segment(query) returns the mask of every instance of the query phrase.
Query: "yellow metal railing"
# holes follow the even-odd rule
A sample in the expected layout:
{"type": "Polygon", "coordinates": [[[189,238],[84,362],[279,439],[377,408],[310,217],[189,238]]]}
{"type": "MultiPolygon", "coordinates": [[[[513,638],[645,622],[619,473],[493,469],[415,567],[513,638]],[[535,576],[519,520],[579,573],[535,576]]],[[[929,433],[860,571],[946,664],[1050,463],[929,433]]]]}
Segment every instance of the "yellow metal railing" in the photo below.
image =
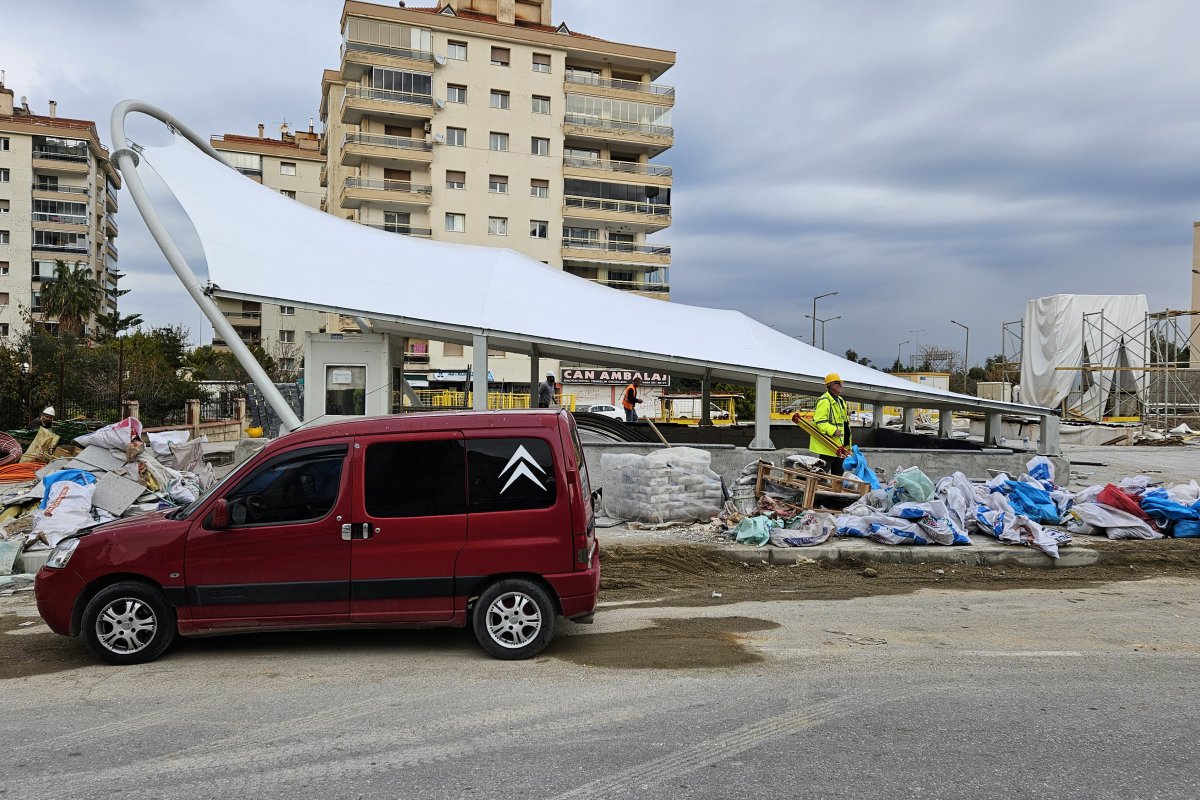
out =
{"type": "MultiPolygon", "coordinates": [[[[471,409],[473,404],[473,393],[456,390],[418,389],[413,391],[425,407],[439,409],[471,409]]],[[[489,392],[487,396],[487,409],[492,410],[526,409],[530,407],[530,396],[526,393],[511,393],[489,392]]],[[[573,411],[575,407],[576,397],[573,393],[555,396],[557,403],[573,411]]],[[[407,408],[417,408],[409,400],[397,392],[394,404],[407,408]]]]}

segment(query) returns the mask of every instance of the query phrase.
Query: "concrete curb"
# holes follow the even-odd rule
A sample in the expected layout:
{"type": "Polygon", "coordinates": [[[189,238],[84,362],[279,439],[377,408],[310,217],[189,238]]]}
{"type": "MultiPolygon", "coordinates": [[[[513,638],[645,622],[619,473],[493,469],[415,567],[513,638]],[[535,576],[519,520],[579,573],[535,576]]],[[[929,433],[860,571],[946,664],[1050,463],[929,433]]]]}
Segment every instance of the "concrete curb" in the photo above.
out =
{"type": "Polygon", "coordinates": [[[1054,559],[1030,547],[1002,545],[996,542],[978,543],[968,546],[889,546],[859,540],[834,542],[810,547],[784,548],[771,546],[753,547],[738,545],[717,546],[714,551],[727,559],[747,563],[791,566],[808,560],[832,562],[855,560],[864,562],[906,564],[955,564],[975,566],[1019,566],[1052,569],[1092,566],[1100,562],[1100,552],[1075,545],[1061,548],[1059,559],[1054,559]]]}

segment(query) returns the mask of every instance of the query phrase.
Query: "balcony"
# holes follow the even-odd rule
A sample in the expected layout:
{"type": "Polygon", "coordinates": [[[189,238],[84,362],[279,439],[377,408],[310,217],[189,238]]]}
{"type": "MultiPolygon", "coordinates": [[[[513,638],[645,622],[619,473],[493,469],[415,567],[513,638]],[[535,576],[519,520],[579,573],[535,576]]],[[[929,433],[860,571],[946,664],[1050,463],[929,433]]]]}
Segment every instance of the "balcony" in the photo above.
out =
{"type": "Polygon", "coordinates": [[[119,235],[119,227],[112,213],[105,215],[104,221],[107,235],[110,237],[115,237],[119,235]]]}
{"type": "Polygon", "coordinates": [[[105,243],[105,247],[108,252],[114,260],[119,259],[119,255],[118,250],[116,246],[111,239],[107,239],[105,243]]]}
{"type": "Polygon", "coordinates": [[[600,143],[618,141],[626,147],[634,146],[652,156],[673,146],[673,127],[640,123],[625,122],[590,115],[569,113],[564,116],[563,132],[567,136],[586,141],[600,143]]]}
{"type": "Polygon", "coordinates": [[[671,225],[671,209],[669,205],[654,204],[642,202],[612,200],[590,197],[566,196],[564,200],[564,220],[577,220],[587,222],[597,221],[618,225],[630,226],[645,232],[658,231],[671,225]]]}
{"type": "Polygon", "coordinates": [[[41,230],[56,230],[72,232],[87,233],[88,219],[86,215],[80,215],[42,212],[34,212],[30,215],[33,228],[41,230]]]}
{"type": "Polygon", "coordinates": [[[612,265],[645,266],[668,266],[671,260],[671,246],[663,244],[642,244],[584,239],[563,239],[562,244],[562,256],[565,262],[580,262],[612,265]]]}
{"type": "Polygon", "coordinates": [[[261,311],[242,311],[227,311],[223,312],[223,316],[227,318],[231,325],[256,328],[261,326],[261,311]]]}
{"type": "Polygon", "coordinates": [[[647,163],[638,163],[600,159],[583,158],[567,156],[563,160],[564,175],[568,177],[577,177],[610,180],[619,180],[628,179],[646,185],[671,186],[673,171],[669,166],[647,163]]]}
{"type": "Polygon", "coordinates": [[[118,190],[114,189],[111,184],[107,184],[105,194],[106,210],[111,213],[115,213],[118,209],[118,190]]]}
{"type": "Polygon", "coordinates": [[[370,72],[372,67],[380,67],[433,72],[436,63],[433,52],[354,41],[344,40],[341,46],[341,74],[347,81],[357,81],[370,72]]]}
{"type": "Polygon", "coordinates": [[[74,186],[46,183],[34,183],[32,190],[32,198],[37,199],[62,200],[66,199],[72,202],[83,202],[82,198],[90,197],[90,189],[85,186],[74,186]]]}
{"type": "Polygon", "coordinates": [[[432,237],[432,229],[427,227],[416,227],[409,225],[405,225],[392,223],[362,222],[362,225],[395,234],[427,238],[432,237]]]}
{"type": "Polygon", "coordinates": [[[349,177],[344,180],[339,199],[339,206],[344,209],[359,209],[366,203],[380,207],[407,208],[426,208],[432,204],[432,186],[405,181],[368,179],[356,177],[349,177]]]}
{"type": "Polygon", "coordinates": [[[588,279],[590,281],[612,288],[658,299],[668,299],[670,290],[669,283],[660,283],[648,281],[626,281],[603,279],[588,279]]]}
{"type": "Polygon", "coordinates": [[[88,240],[81,236],[71,241],[65,236],[44,238],[36,236],[32,248],[33,253],[45,252],[50,253],[68,253],[84,255],[85,259],[90,250],[88,240]]]}
{"type": "Polygon", "coordinates": [[[573,72],[568,68],[565,78],[565,90],[570,91],[582,91],[602,96],[646,102],[652,102],[673,105],[675,96],[675,87],[671,86],[629,80],[600,78],[588,73],[573,72]]]}
{"type": "Polygon", "coordinates": [[[430,164],[433,158],[433,144],[423,139],[366,133],[346,133],[341,152],[341,162],[343,166],[356,167],[368,160],[375,162],[384,162],[407,166],[415,165],[422,166],[430,164]]]}
{"type": "Polygon", "coordinates": [[[382,89],[367,88],[358,86],[347,86],[342,100],[340,113],[342,123],[359,125],[365,117],[396,120],[422,124],[433,118],[435,111],[434,101],[432,95],[428,95],[382,89]]]}
{"type": "Polygon", "coordinates": [[[42,149],[32,151],[32,165],[35,170],[59,174],[86,175],[90,172],[89,157],[86,153],[78,153],[69,151],[49,149],[42,149]]]}

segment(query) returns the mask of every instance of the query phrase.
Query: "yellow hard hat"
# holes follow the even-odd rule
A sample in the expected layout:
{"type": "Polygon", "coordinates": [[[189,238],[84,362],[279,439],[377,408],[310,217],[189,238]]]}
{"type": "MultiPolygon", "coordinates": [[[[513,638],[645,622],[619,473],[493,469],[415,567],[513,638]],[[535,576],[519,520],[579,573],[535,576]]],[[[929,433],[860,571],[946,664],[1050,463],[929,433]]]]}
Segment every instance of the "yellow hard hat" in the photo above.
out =
{"type": "Polygon", "coordinates": [[[824,378],[824,383],[828,385],[836,382],[841,384],[842,380],[837,373],[830,373],[824,378]]]}

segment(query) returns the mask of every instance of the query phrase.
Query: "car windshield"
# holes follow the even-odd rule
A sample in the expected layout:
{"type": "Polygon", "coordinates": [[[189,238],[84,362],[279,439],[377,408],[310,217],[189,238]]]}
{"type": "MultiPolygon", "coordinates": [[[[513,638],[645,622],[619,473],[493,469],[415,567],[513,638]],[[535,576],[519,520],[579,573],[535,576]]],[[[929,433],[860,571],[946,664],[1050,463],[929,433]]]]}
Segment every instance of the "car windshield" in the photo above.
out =
{"type": "Polygon", "coordinates": [[[214,492],[246,471],[247,466],[256,459],[252,456],[236,466],[209,488],[200,494],[197,499],[169,514],[168,519],[186,519],[214,492]]]}

